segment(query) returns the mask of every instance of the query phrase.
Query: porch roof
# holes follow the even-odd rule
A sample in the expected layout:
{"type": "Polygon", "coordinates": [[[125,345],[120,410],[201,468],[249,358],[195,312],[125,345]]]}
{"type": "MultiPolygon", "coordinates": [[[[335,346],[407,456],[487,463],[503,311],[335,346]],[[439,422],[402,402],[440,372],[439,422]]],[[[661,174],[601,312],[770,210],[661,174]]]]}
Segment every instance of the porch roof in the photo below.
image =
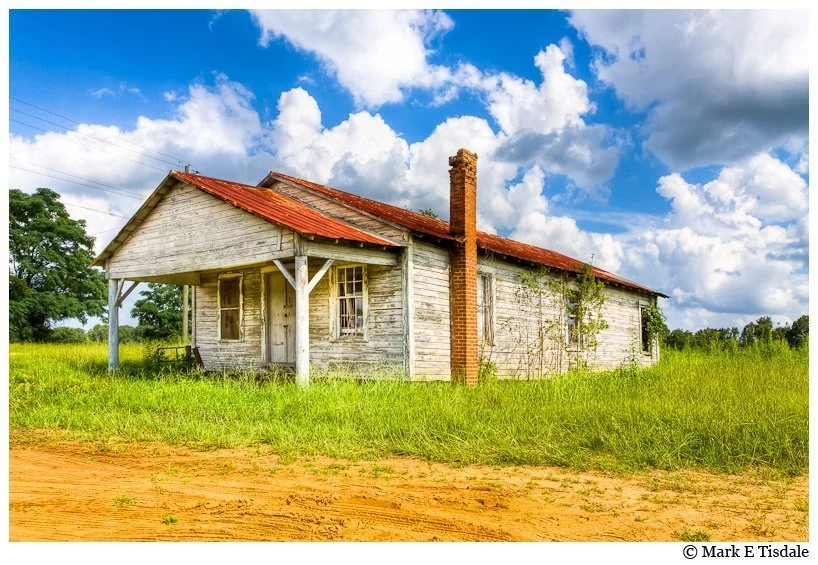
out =
{"type": "Polygon", "coordinates": [[[276,191],[196,174],[171,171],[169,174],[116,236],[90,265],[101,266],[126,241],[128,237],[159,203],[174,181],[184,182],[260,218],[288,228],[302,235],[320,237],[335,240],[342,240],[373,245],[395,247],[395,243],[359,229],[349,224],[326,215],[302,203],[276,191]]]}

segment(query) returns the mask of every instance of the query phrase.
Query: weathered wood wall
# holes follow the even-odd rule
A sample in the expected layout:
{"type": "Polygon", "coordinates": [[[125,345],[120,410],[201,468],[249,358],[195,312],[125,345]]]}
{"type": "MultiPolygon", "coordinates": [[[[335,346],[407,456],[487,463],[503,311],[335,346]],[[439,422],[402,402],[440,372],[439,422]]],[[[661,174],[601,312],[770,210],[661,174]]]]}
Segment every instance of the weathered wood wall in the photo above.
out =
{"type": "MultiPolygon", "coordinates": [[[[479,272],[492,276],[494,287],[494,341],[481,349],[481,358],[496,364],[500,378],[522,379],[557,373],[568,369],[573,360],[561,343],[553,339],[539,337],[543,328],[556,324],[549,333],[562,332],[561,306],[553,296],[544,295],[541,301],[523,297],[520,275],[528,270],[525,266],[493,257],[481,256],[478,261],[479,272]],[[545,347],[538,347],[541,339],[545,347]]],[[[416,379],[450,379],[449,345],[449,274],[447,250],[429,244],[416,242],[414,250],[415,348],[414,370],[416,379]]],[[[641,294],[606,286],[607,299],[602,314],[610,327],[600,333],[597,351],[588,355],[588,360],[593,368],[614,368],[635,360],[643,366],[658,361],[658,348],[654,346],[651,356],[643,354],[640,348],[639,303],[646,304],[651,300],[641,294]]]]}
{"type": "MultiPolygon", "coordinates": [[[[367,339],[355,338],[334,339],[331,332],[329,273],[323,277],[310,294],[310,355],[312,364],[319,369],[326,369],[334,365],[340,365],[361,376],[382,377],[400,377],[404,375],[404,348],[403,297],[401,293],[402,272],[400,267],[367,265],[368,293],[367,339]]],[[[202,275],[202,285],[195,287],[196,315],[196,344],[199,348],[206,370],[237,369],[243,367],[263,368],[262,328],[265,320],[262,311],[262,273],[260,267],[236,271],[243,274],[243,305],[241,335],[241,341],[220,341],[218,337],[218,274],[202,275]]],[[[309,276],[313,277],[324,262],[312,257],[309,261],[309,276]]],[[[335,266],[349,263],[338,262],[335,266]]],[[[287,267],[292,271],[292,263],[287,267]]]]}
{"type": "Polygon", "coordinates": [[[107,267],[110,278],[134,278],[217,269],[229,265],[250,264],[270,261],[272,252],[292,253],[293,244],[292,232],[265,221],[189,185],[181,184],[170,191],[111,258],[107,267]]]}
{"type": "MultiPolygon", "coordinates": [[[[357,336],[334,339],[332,334],[330,281],[334,279],[334,273],[326,274],[313,290],[310,296],[310,356],[312,364],[321,368],[341,365],[357,375],[376,377],[403,377],[404,341],[403,298],[401,293],[402,271],[400,266],[389,266],[367,265],[368,301],[366,328],[366,339],[357,336]]],[[[322,264],[320,260],[311,259],[310,278],[322,264]]],[[[333,267],[348,265],[353,263],[337,262],[333,267]]]]}
{"type": "Polygon", "coordinates": [[[218,329],[219,319],[218,288],[218,274],[207,274],[202,276],[201,285],[194,287],[196,308],[195,313],[196,339],[195,346],[199,348],[206,370],[239,369],[245,367],[261,368],[263,364],[262,353],[262,327],[261,272],[259,268],[229,271],[229,273],[242,273],[242,304],[241,339],[237,341],[220,341],[218,329]]]}
{"type": "Polygon", "coordinates": [[[413,363],[414,373],[413,378],[417,380],[450,379],[450,308],[449,285],[449,254],[447,249],[415,240],[413,251],[412,286],[414,290],[414,340],[415,358],[413,363]]]}

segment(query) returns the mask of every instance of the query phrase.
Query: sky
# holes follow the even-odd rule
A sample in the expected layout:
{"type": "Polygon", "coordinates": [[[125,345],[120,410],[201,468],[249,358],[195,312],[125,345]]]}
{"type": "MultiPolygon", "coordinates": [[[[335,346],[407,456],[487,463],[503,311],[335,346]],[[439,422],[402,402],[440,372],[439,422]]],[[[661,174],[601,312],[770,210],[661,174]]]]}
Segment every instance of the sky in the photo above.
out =
{"type": "MultiPolygon", "coordinates": [[[[478,222],[481,229],[571,255],[668,294],[661,304],[671,328],[741,326],[765,314],[784,324],[808,312],[808,20],[806,12],[780,11],[423,10],[419,11],[12,10],[10,14],[10,186],[30,192],[43,185],[59,192],[73,218],[83,218],[99,252],[168,172],[188,165],[207,175],[255,185],[272,169],[415,210],[430,208],[445,219],[448,215],[448,157],[464,146],[478,154],[478,222]]],[[[129,323],[135,292],[123,308],[122,323],[129,323]]]]}

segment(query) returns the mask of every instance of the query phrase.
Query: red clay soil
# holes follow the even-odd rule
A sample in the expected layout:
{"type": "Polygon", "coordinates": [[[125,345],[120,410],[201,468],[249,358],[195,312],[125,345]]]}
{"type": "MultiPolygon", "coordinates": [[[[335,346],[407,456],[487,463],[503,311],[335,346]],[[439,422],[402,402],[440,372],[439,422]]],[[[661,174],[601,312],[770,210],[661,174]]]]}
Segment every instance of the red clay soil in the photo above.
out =
{"type": "Polygon", "coordinates": [[[10,540],[15,541],[56,540],[137,540],[498,541],[617,541],[675,541],[700,531],[714,541],[744,540],[807,541],[807,476],[784,480],[758,471],[741,475],[714,474],[690,471],[651,471],[628,476],[542,467],[449,466],[407,458],[360,462],[319,458],[285,461],[264,447],[210,451],[160,444],[77,442],[15,432],[10,439],[10,540]]]}

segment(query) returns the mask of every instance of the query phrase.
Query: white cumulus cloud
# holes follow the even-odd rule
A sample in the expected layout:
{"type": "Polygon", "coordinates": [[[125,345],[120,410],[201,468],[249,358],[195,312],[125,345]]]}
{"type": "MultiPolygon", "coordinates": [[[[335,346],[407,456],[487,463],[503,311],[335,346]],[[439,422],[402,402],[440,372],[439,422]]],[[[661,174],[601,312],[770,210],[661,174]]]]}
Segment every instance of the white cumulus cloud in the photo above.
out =
{"type": "Polygon", "coordinates": [[[250,13],[261,31],[259,43],[265,47],[274,39],[283,38],[298,49],[315,55],[341,85],[350,92],[359,106],[373,107],[392,102],[402,102],[406,90],[417,87],[432,88],[440,86],[451,77],[447,68],[429,63],[429,41],[451,29],[453,21],[442,11],[394,10],[254,10],[250,13]]]}
{"type": "Polygon", "coordinates": [[[735,162],[807,136],[809,47],[807,12],[787,10],[739,10],[717,11],[656,10],[636,11],[578,10],[571,14],[570,21],[587,41],[600,50],[593,66],[597,76],[613,88],[626,103],[637,110],[648,112],[646,146],[676,170],[702,165],[735,162]]]}

